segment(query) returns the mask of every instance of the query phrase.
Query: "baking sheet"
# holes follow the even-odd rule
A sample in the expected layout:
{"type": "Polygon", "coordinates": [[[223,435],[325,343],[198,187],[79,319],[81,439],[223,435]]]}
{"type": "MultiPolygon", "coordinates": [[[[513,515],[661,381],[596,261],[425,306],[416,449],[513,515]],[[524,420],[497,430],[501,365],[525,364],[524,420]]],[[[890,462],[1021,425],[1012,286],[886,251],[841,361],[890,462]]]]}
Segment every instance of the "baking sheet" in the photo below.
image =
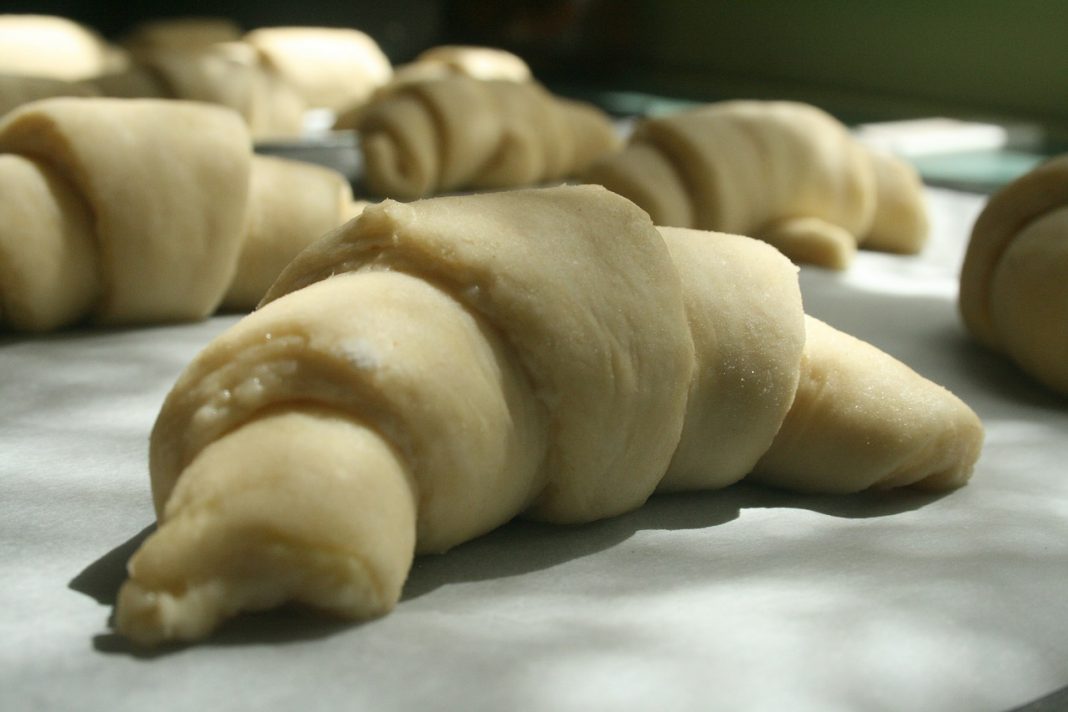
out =
{"type": "Polygon", "coordinates": [[[844,275],[805,267],[800,277],[808,311],[887,350],[964,398],[985,420],[988,441],[971,485],[941,497],[904,492],[850,497],[799,496],[745,485],[714,493],[656,497],[636,513],[576,528],[516,523],[441,556],[418,559],[398,610],[380,620],[353,626],[290,610],[243,618],[205,644],[141,656],[110,632],[107,622],[127,557],[153,522],[146,465],[148,433],[161,401],[182,367],[207,341],[237,319],[226,315],[198,324],[115,331],[78,331],[43,337],[0,336],[0,709],[112,710],[345,709],[408,710],[788,709],[793,710],[1001,710],[1013,708],[1068,684],[1068,406],[965,338],[955,311],[956,277],[965,237],[984,199],[968,194],[928,189],[935,234],[919,258],[863,253],[844,275]]]}

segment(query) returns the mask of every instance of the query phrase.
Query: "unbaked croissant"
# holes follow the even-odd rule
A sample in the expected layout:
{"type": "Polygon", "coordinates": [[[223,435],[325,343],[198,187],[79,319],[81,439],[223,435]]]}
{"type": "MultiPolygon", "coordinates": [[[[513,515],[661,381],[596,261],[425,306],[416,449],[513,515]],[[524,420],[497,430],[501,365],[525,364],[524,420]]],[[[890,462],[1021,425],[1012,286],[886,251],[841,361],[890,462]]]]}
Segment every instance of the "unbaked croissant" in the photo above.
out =
{"type": "Polygon", "coordinates": [[[1051,159],[1009,184],[992,196],[975,222],[960,274],[959,308],[965,324],[974,337],[987,347],[1006,354],[1022,368],[1049,388],[1068,395],[1068,331],[1064,328],[1068,315],[1068,158],[1067,154],[1051,159]]]}
{"type": "Polygon", "coordinates": [[[378,91],[382,93],[409,83],[458,75],[484,80],[530,81],[533,77],[530,68],[522,58],[506,50],[487,46],[442,45],[432,47],[420,53],[411,62],[395,67],[390,83],[378,91]]]}
{"type": "Polygon", "coordinates": [[[152,432],[149,463],[159,526],[132,558],[117,603],[117,629],[139,643],[201,638],[238,611],[268,608],[291,599],[356,619],[385,614],[397,601],[415,552],[441,552],[522,514],[551,522],[587,522],[638,508],[654,491],[724,487],[755,469],[764,482],[833,493],[906,484],[943,490],[966,482],[981,447],[982,427],[974,413],[957,398],[874,348],[803,316],[795,267],[772,247],[750,238],[667,228],[658,232],[642,209],[602,188],[580,185],[379,204],[302,252],[273,286],[260,309],[218,337],[188,366],[167,397],[152,432]]]}
{"type": "Polygon", "coordinates": [[[243,42],[255,50],[262,65],[293,86],[309,106],[337,111],[366,101],[377,88],[388,82],[392,74],[392,65],[375,40],[365,33],[350,28],[308,27],[265,27],[250,31],[243,38],[243,42]]]}
{"type": "Polygon", "coordinates": [[[517,187],[558,180],[581,171],[620,144],[609,118],[591,105],[553,96],[536,82],[486,81],[459,76],[407,83],[373,102],[353,117],[351,126],[341,119],[337,127],[358,129],[364,158],[366,184],[378,195],[401,199],[410,199],[454,190],[517,187]]]}
{"type": "Polygon", "coordinates": [[[795,261],[842,269],[850,263],[859,243],[885,251],[916,253],[926,240],[927,226],[920,181],[914,169],[892,156],[875,152],[856,141],[838,121],[815,107],[795,102],[727,101],[646,120],[637,125],[625,149],[595,164],[582,176],[585,181],[601,185],[627,197],[651,213],[656,224],[707,229],[755,236],[770,242],[795,261]]]}
{"type": "Polygon", "coordinates": [[[252,156],[248,131],[236,113],[205,104],[177,101],[62,98],[39,101],[17,109],[0,121],[0,327],[44,332],[89,318],[100,324],[127,324],[204,318],[224,302],[231,308],[252,308],[284,266],[302,248],[352,215],[351,189],[341,174],[309,164],[252,156]]]}
{"type": "Polygon", "coordinates": [[[102,95],[120,98],[169,98],[218,104],[237,111],[246,122],[254,140],[296,137],[302,132],[307,104],[293,87],[261,66],[253,49],[240,43],[220,43],[206,47],[183,49],[142,49],[137,55],[137,60],[122,70],[97,77],[92,81],[102,95]]]}
{"type": "Polygon", "coordinates": [[[99,34],[82,24],[60,16],[24,14],[0,14],[0,73],[45,77],[70,81],[87,79],[120,66],[124,60],[123,54],[104,40],[99,34]]]}

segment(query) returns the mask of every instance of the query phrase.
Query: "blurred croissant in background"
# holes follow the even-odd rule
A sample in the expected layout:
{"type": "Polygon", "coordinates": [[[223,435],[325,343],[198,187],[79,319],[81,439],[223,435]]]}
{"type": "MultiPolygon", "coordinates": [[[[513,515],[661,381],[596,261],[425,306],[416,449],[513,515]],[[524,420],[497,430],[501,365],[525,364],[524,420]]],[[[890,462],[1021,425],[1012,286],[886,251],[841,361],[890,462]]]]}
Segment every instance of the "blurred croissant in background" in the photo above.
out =
{"type": "Polygon", "coordinates": [[[340,174],[320,166],[252,155],[249,132],[237,113],[208,104],[152,99],[56,98],[24,105],[0,120],[0,326],[16,330],[46,331],[88,320],[101,324],[120,325],[205,318],[219,308],[248,309],[255,305],[287,262],[306,245],[358,212],[348,183],[340,174]]]}
{"type": "Polygon", "coordinates": [[[717,103],[640,121],[624,149],[594,164],[580,177],[626,196],[648,211],[658,225],[700,228],[754,236],[771,243],[796,262],[844,270],[852,260],[858,245],[873,249],[903,253],[919,252],[926,239],[928,226],[920,179],[914,169],[895,157],[870,150],[853,138],[839,121],[814,106],[793,102],[738,101],[717,103]]]}

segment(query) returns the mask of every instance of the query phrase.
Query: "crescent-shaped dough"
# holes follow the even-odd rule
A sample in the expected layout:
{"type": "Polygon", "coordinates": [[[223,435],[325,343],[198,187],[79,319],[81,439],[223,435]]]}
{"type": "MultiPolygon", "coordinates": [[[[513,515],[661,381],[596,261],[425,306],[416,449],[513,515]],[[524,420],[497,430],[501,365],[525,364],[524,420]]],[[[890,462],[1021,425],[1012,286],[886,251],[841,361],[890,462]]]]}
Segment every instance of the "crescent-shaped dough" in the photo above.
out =
{"type": "Polygon", "coordinates": [[[0,325],[18,330],[47,331],[89,319],[99,324],[131,324],[204,318],[225,300],[227,308],[252,308],[282,268],[303,247],[354,215],[351,190],[343,175],[327,169],[291,161],[252,156],[249,133],[237,113],[207,104],[180,101],[60,98],[26,104],[0,120],[0,325]]]}
{"type": "Polygon", "coordinates": [[[842,124],[818,108],[797,102],[734,100],[639,121],[625,149],[592,165],[581,177],[587,182],[601,185],[629,198],[648,211],[657,224],[747,234],[770,242],[795,261],[837,269],[848,267],[860,243],[878,249],[907,253],[918,251],[926,239],[927,227],[920,180],[911,167],[892,156],[874,153],[854,139],[842,124]]]}
{"type": "Polygon", "coordinates": [[[638,508],[654,491],[724,487],[755,469],[766,482],[831,493],[908,484],[944,490],[966,482],[982,443],[982,425],[967,405],[887,355],[803,315],[795,267],[769,245],[734,235],[656,228],[638,206],[597,186],[501,192],[403,203],[384,201],[303,251],[284,271],[258,310],[218,337],[188,366],[166,399],[152,433],[149,463],[159,526],[131,560],[115,614],[119,631],[142,644],[202,638],[233,614],[297,600],[356,620],[385,613],[397,602],[414,553],[446,550],[522,514],[551,522],[585,522],[638,508]]]}
{"type": "Polygon", "coordinates": [[[251,30],[242,40],[255,49],[263,65],[293,86],[310,107],[327,108],[336,111],[364,102],[379,87],[389,82],[393,67],[374,39],[359,30],[344,28],[310,27],[267,27],[251,30]]]}
{"type": "Polygon", "coordinates": [[[1049,160],[1006,186],[991,197],[974,224],[960,275],[959,307],[965,325],[975,338],[989,348],[1005,353],[1022,368],[1049,388],[1068,395],[1068,332],[1064,327],[1068,311],[1068,154],[1049,160]]]}
{"type": "MultiPolygon", "coordinates": [[[[596,159],[615,149],[620,141],[608,117],[590,105],[555,97],[537,83],[474,79],[460,75],[402,85],[362,109],[353,119],[361,138],[367,185],[377,194],[402,200],[464,189],[516,187],[556,181],[581,171],[596,159]]],[[[348,127],[343,120],[338,127],[348,127]]]]}

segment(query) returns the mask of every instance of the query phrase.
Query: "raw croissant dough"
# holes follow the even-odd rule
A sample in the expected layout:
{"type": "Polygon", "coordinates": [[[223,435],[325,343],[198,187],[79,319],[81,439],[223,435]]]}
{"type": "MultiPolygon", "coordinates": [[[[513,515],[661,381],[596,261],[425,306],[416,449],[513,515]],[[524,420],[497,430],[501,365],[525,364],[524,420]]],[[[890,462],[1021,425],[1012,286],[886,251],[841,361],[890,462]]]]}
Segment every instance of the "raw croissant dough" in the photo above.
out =
{"type": "Polygon", "coordinates": [[[365,103],[372,93],[387,83],[392,75],[392,67],[372,37],[353,29],[306,27],[268,27],[241,34],[236,24],[220,18],[179,18],[148,23],[137,28],[126,41],[135,60],[130,67],[95,80],[105,95],[123,97],[165,97],[218,103],[241,112],[256,139],[290,138],[302,134],[308,109],[325,108],[335,111],[365,103]]]}
{"type": "MultiPolygon", "coordinates": [[[[407,84],[368,105],[359,113],[354,126],[359,132],[365,164],[365,179],[373,193],[403,200],[467,188],[480,189],[524,186],[553,181],[575,174],[618,146],[619,139],[608,117],[591,105],[555,97],[537,83],[474,79],[460,75],[407,84]]],[[[351,128],[341,121],[338,128],[351,128]]]]}
{"type": "Polygon", "coordinates": [[[307,104],[292,86],[260,66],[253,48],[239,43],[221,43],[206,47],[179,49],[143,49],[137,54],[138,59],[123,70],[98,77],[93,82],[103,95],[121,98],[169,98],[218,104],[237,111],[246,122],[254,139],[271,139],[298,136],[302,130],[307,104]]]}
{"type": "Polygon", "coordinates": [[[392,74],[392,66],[378,45],[369,35],[354,29],[318,27],[269,27],[252,30],[242,40],[257,52],[261,63],[295,88],[310,107],[330,109],[336,111],[364,102],[375,90],[388,82],[392,74]]]}
{"type": "Polygon", "coordinates": [[[122,61],[122,55],[95,32],[77,22],[57,16],[20,14],[0,14],[0,73],[45,77],[70,81],[86,79],[110,70],[122,61]]]}
{"type": "Polygon", "coordinates": [[[743,237],[654,227],[646,214],[627,200],[595,186],[580,186],[381,204],[309,247],[284,271],[259,309],[216,339],[186,369],[167,398],[152,433],[150,463],[159,526],[133,557],[117,606],[117,629],[142,644],[204,637],[228,616],[295,600],[355,619],[383,614],[396,603],[415,552],[443,551],[522,514],[553,522],[585,522],[638,508],[653,491],[724,487],[756,468],[765,482],[838,493],[885,486],[955,487],[967,481],[981,446],[982,428],[974,413],[954,396],[875,349],[803,316],[795,267],[769,245],[743,237]]]}
{"type": "Polygon", "coordinates": [[[411,62],[396,67],[389,83],[376,92],[376,98],[401,86],[415,82],[460,75],[482,80],[503,80],[521,82],[529,81],[533,78],[530,68],[522,58],[508,51],[492,47],[455,45],[442,45],[429,48],[421,53],[411,62]]]}
{"type": "Polygon", "coordinates": [[[23,104],[47,98],[66,96],[78,96],[85,97],[99,95],[98,89],[89,82],[78,82],[46,77],[11,74],[0,74],[0,117],[23,104]]]}
{"type": "Polygon", "coordinates": [[[0,121],[0,327],[44,332],[88,318],[106,325],[204,318],[225,300],[228,307],[248,309],[255,304],[284,266],[300,249],[352,215],[351,190],[342,175],[308,164],[252,156],[248,132],[236,113],[204,104],[175,101],[62,98],[45,100],[20,107],[0,121]]]}
{"type": "Polygon", "coordinates": [[[1021,367],[1048,387],[1063,394],[1068,394],[1068,331],[1064,328],[1068,315],[1068,158],[1067,154],[1053,158],[1021,177],[992,196],[975,223],[963,264],[960,280],[959,306],[964,322],[973,335],[987,347],[1005,353],[1021,367]]]}
{"type": "Polygon", "coordinates": [[[584,181],[604,186],[628,198],[650,212],[656,224],[689,227],[751,235],[771,243],[796,262],[811,263],[837,269],[848,267],[859,243],[880,250],[916,253],[926,240],[927,226],[920,181],[914,169],[892,156],[873,152],[855,140],[837,120],[813,106],[791,102],[729,101],[639,122],[625,149],[600,161],[583,174],[584,181]]]}

